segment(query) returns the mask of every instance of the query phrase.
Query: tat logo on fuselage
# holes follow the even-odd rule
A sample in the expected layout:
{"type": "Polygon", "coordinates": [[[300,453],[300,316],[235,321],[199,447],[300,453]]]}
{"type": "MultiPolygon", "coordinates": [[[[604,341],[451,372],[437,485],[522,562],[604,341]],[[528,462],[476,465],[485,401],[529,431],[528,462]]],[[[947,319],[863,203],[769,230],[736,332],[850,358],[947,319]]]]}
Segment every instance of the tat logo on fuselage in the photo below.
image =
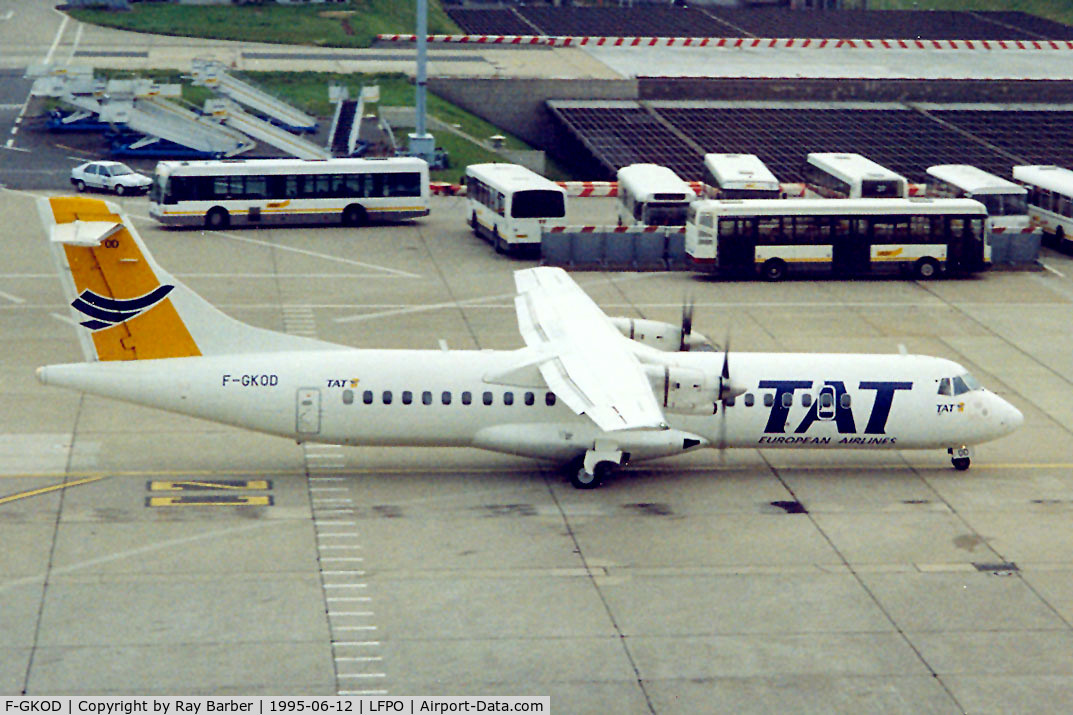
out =
{"type": "Polygon", "coordinates": [[[128,299],[116,299],[102,296],[86,288],[70,305],[91,319],[79,323],[94,332],[131,319],[150,309],[165,298],[174,289],[173,285],[161,285],[152,291],[141,296],[128,299]]]}
{"type": "MultiPolygon", "coordinates": [[[[819,398],[812,401],[809,410],[794,430],[792,434],[804,434],[817,421],[834,422],[839,434],[858,434],[857,424],[843,381],[824,381],[819,392],[819,398]]],[[[764,432],[768,434],[786,434],[790,407],[794,403],[794,395],[797,390],[810,390],[814,381],[776,380],[760,380],[759,389],[774,389],[775,393],[764,432]]],[[[913,382],[875,381],[860,381],[858,389],[875,391],[875,398],[863,434],[868,435],[883,435],[896,391],[912,390],[913,382]]]]}

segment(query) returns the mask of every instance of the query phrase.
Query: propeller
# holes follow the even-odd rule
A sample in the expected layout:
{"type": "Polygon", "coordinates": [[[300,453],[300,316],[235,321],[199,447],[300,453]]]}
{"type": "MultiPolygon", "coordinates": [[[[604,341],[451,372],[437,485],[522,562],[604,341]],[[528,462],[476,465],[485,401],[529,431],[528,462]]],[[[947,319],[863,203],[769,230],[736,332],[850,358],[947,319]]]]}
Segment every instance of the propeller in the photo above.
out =
{"type": "Polygon", "coordinates": [[[727,444],[726,434],[727,424],[727,407],[726,403],[727,397],[727,392],[731,385],[729,369],[729,356],[730,340],[729,325],[723,346],[724,352],[724,359],[720,377],[719,399],[722,404],[722,410],[720,418],[719,441],[718,449],[720,466],[725,466],[725,455],[727,444]]]}
{"type": "Polygon", "coordinates": [[[724,358],[720,375],[719,394],[719,400],[722,404],[722,413],[720,418],[719,439],[719,460],[721,466],[725,464],[725,452],[727,445],[727,402],[746,392],[746,388],[736,383],[731,379],[729,363],[730,341],[730,331],[728,327],[723,346],[724,358]]]}
{"type": "Polygon", "coordinates": [[[681,325],[679,351],[683,352],[691,350],[690,339],[692,332],[693,315],[695,303],[693,297],[689,296],[683,303],[681,325]]]}

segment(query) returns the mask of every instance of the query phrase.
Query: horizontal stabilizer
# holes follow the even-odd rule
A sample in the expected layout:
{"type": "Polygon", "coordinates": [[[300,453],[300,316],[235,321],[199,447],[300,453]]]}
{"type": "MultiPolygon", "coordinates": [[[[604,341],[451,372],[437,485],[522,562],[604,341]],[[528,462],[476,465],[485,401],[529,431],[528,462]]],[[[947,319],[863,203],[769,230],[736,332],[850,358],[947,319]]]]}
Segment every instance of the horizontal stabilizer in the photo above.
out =
{"type": "Polygon", "coordinates": [[[50,240],[54,243],[88,247],[97,247],[106,239],[119,232],[123,227],[121,223],[106,221],[83,221],[77,220],[70,223],[52,225],[50,240]]]}

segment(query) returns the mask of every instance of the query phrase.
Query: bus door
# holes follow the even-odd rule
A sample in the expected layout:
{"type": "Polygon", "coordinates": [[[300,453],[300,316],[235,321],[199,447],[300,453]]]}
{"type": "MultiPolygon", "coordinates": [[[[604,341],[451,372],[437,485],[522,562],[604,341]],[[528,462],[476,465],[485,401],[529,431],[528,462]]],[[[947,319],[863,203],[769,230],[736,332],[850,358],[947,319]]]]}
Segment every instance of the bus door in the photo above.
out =
{"type": "Polygon", "coordinates": [[[833,269],[836,274],[849,275],[864,273],[870,271],[870,251],[872,228],[870,220],[862,218],[833,217],[831,226],[832,240],[832,261],[833,269]]]}
{"type": "Polygon", "coordinates": [[[983,228],[984,222],[977,217],[966,216],[949,219],[951,225],[948,246],[948,265],[955,270],[961,272],[968,272],[981,270],[985,265],[984,257],[983,228]]]}
{"type": "Polygon", "coordinates": [[[754,269],[756,241],[756,217],[735,217],[718,219],[717,246],[717,263],[721,270],[732,273],[752,272],[754,269]]]}

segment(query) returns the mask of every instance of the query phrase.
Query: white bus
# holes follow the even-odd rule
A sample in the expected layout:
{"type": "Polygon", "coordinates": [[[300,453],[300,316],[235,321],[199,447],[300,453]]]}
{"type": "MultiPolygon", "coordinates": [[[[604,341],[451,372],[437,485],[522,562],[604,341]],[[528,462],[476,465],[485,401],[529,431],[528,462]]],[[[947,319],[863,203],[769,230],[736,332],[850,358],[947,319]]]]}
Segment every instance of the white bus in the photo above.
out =
{"type": "Polygon", "coordinates": [[[726,199],[768,198],[773,199],[781,197],[781,186],[776,177],[755,154],[739,154],[709,153],[704,156],[705,177],[706,183],[718,190],[718,198],[726,199]]]}
{"type": "Polygon", "coordinates": [[[951,165],[933,165],[925,171],[935,179],[930,190],[933,195],[941,197],[974,199],[984,204],[988,211],[987,226],[989,233],[1018,233],[1030,230],[1030,221],[1027,208],[1027,190],[1020,185],[970,165],[951,165]]]}
{"type": "Polygon", "coordinates": [[[826,198],[908,198],[908,183],[906,178],[859,154],[849,153],[808,153],[804,170],[804,178],[809,188],[826,198]]]}
{"type": "Polygon", "coordinates": [[[544,226],[565,218],[566,191],[557,184],[523,166],[505,163],[470,164],[466,169],[465,180],[470,226],[476,235],[486,237],[501,254],[525,247],[539,248],[544,226]]]}
{"type": "Polygon", "coordinates": [[[943,272],[954,275],[985,270],[990,263],[990,249],[983,240],[986,209],[979,201],[960,199],[814,199],[710,200],[693,202],[686,228],[686,252],[696,268],[728,275],[752,276],[758,274],[771,281],[783,279],[788,272],[825,271],[840,275],[866,275],[896,268],[925,280],[943,272]]]}
{"type": "Polygon", "coordinates": [[[161,161],[157,165],[150,193],[150,216],[164,224],[221,228],[238,224],[252,225],[330,223],[358,226],[370,220],[401,220],[429,214],[429,176],[427,162],[418,158],[401,157],[378,159],[343,158],[322,160],[286,159],[266,159],[199,161],[161,161]]]}
{"type": "Polygon", "coordinates": [[[621,168],[617,171],[618,225],[645,225],[684,226],[690,202],[697,198],[691,186],[669,168],[653,164],[634,164],[621,168]]]}
{"type": "Polygon", "coordinates": [[[1028,211],[1031,221],[1042,228],[1044,239],[1060,250],[1067,251],[1073,250],[1073,171],[1066,168],[1049,165],[1013,166],[1013,178],[1028,190],[1028,211]]]}

